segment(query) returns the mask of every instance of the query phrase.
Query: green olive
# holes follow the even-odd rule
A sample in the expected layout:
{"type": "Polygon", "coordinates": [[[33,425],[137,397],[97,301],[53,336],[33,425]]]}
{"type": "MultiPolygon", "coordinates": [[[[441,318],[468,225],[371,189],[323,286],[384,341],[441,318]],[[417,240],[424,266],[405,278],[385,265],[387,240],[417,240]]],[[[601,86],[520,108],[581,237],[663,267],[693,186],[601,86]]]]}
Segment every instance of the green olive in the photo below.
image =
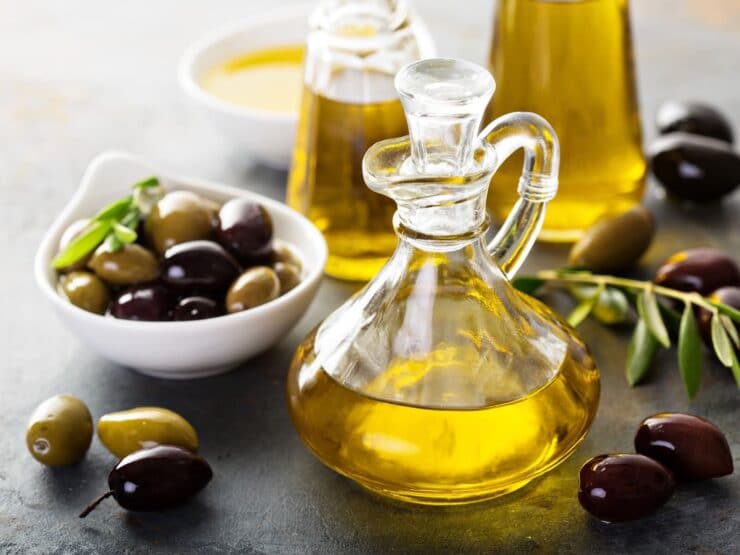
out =
{"type": "Polygon", "coordinates": [[[654,219],[651,213],[640,205],[620,215],[605,218],[600,220],[585,232],[581,239],[573,245],[569,257],[569,264],[598,272],[613,272],[628,269],[637,262],[650,245],[655,231],[654,219]]]}
{"type": "MultiPolygon", "coordinates": [[[[66,228],[61,237],[59,243],[58,250],[60,253],[66,249],[71,243],[75,239],[87,228],[90,222],[90,219],[87,218],[74,221],[66,228]]],[[[83,257],[78,261],[58,270],[61,273],[71,272],[73,271],[84,270],[92,254],[90,254],[83,257]]]]}
{"type": "Polygon", "coordinates": [[[84,310],[98,314],[104,314],[107,310],[110,299],[109,291],[103,281],[94,274],[90,272],[78,271],[73,272],[60,276],[57,287],[60,294],[69,300],[70,303],[84,310]]]}
{"type": "Polygon", "coordinates": [[[155,280],[159,274],[159,263],[155,255],[147,249],[135,243],[125,245],[117,251],[111,252],[102,248],[97,250],[87,265],[102,279],[109,284],[118,285],[128,285],[155,280]]]}
{"type": "Polygon", "coordinates": [[[174,191],[167,194],[155,204],[145,222],[146,233],[155,249],[162,255],[170,246],[188,241],[209,239],[212,233],[212,222],[213,216],[211,203],[205,203],[201,197],[189,191],[174,191]]]}
{"type": "Polygon", "coordinates": [[[282,295],[289,291],[301,282],[301,273],[299,268],[293,264],[281,262],[278,262],[274,264],[273,268],[279,280],[280,286],[279,295],[282,295]]]}
{"type": "Polygon", "coordinates": [[[128,410],[106,414],[99,419],[97,430],[99,439],[110,452],[121,458],[141,449],[156,444],[163,444],[179,446],[195,452],[199,446],[197,433],[190,423],[178,414],[168,409],[156,407],[139,407],[128,410]]]}
{"type": "Polygon", "coordinates": [[[75,463],[82,459],[87,451],[91,442],[93,431],[92,417],[86,405],[78,398],[68,395],[57,395],[41,403],[32,414],[26,432],[26,442],[28,450],[35,459],[48,466],[61,466],[75,463]]]}
{"type": "Polygon", "coordinates": [[[276,263],[280,262],[293,265],[300,271],[302,268],[302,261],[292,246],[286,242],[278,239],[273,239],[273,262],[276,263]]]}
{"type": "Polygon", "coordinates": [[[247,270],[236,279],[227,292],[226,301],[226,308],[229,313],[239,312],[265,303],[276,298],[280,292],[280,282],[276,273],[271,268],[263,266],[257,266],[247,270]]]}

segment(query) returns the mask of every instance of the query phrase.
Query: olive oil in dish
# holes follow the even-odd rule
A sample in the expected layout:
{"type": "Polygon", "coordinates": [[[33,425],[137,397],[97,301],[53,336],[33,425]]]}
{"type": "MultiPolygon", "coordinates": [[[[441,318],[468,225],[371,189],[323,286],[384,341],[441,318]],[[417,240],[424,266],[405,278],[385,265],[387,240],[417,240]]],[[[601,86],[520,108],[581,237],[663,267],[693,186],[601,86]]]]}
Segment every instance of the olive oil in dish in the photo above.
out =
{"type": "Polygon", "coordinates": [[[208,93],[224,101],[249,109],[285,113],[297,113],[300,105],[302,85],[302,66],[304,54],[304,47],[300,45],[289,45],[254,51],[229,60],[210,69],[202,78],[201,85],[208,93]]]}

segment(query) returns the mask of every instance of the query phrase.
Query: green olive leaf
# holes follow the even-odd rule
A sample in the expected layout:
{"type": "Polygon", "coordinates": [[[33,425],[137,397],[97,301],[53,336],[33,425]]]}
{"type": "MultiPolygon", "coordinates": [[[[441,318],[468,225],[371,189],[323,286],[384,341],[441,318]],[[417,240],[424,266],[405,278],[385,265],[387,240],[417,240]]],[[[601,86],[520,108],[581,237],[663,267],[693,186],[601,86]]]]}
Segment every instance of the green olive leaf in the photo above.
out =
{"type": "Polygon", "coordinates": [[[678,359],[679,369],[687,395],[690,400],[694,398],[699,388],[702,370],[702,352],[701,341],[692,305],[691,303],[687,303],[683,312],[679,333],[678,346],[678,359]]]}
{"type": "Polygon", "coordinates": [[[634,386],[641,382],[647,374],[659,346],[658,342],[649,330],[644,320],[640,318],[637,323],[632,338],[628,347],[626,363],[626,377],[630,386],[634,386]]]}
{"type": "Polygon", "coordinates": [[[736,348],[740,348],[740,336],[735,325],[729,317],[723,314],[719,314],[719,318],[725,330],[731,339],[736,348]]]}
{"type": "Polygon", "coordinates": [[[139,224],[140,216],[138,209],[132,208],[126,215],[121,218],[120,223],[125,226],[133,230],[137,230],[139,224]]]}
{"type": "Polygon", "coordinates": [[[640,316],[645,321],[648,328],[658,342],[665,348],[670,348],[671,344],[669,335],[662,318],[659,306],[654,293],[649,287],[638,298],[637,305],[640,316]]]}
{"type": "Polygon", "coordinates": [[[132,187],[134,190],[139,189],[144,189],[149,188],[156,187],[160,185],[159,179],[155,175],[145,179],[134,184],[132,187]]]}
{"type": "Polygon", "coordinates": [[[732,372],[736,382],[738,388],[740,389],[740,362],[737,356],[733,351],[733,359],[732,372]]]}
{"type": "Polygon", "coordinates": [[[525,276],[515,277],[512,281],[512,285],[521,292],[531,295],[535,293],[545,284],[544,280],[535,277],[525,276]]]}
{"type": "Polygon", "coordinates": [[[719,314],[715,313],[712,318],[711,323],[711,335],[713,347],[717,357],[725,367],[732,368],[735,357],[733,347],[730,338],[720,320],[719,314]]]}
{"type": "Polygon", "coordinates": [[[95,221],[82,233],[69,244],[52,262],[52,267],[56,269],[63,268],[80,260],[93,250],[103,241],[110,231],[112,226],[112,222],[108,220],[103,221],[95,221]]]}
{"type": "Polygon", "coordinates": [[[106,251],[111,252],[115,252],[119,250],[123,247],[124,243],[119,239],[117,235],[113,232],[108,234],[102,246],[106,251]]]}
{"type": "Polygon", "coordinates": [[[97,213],[93,218],[95,221],[114,220],[119,220],[125,216],[132,206],[133,200],[131,196],[127,196],[117,200],[109,204],[97,213]]]}
{"type": "Polygon", "coordinates": [[[120,223],[116,222],[113,225],[113,233],[118,240],[123,244],[133,243],[137,238],[137,232],[134,230],[120,223]]]}
{"type": "Polygon", "coordinates": [[[567,322],[573,327],[577,327],[582,321],[586,319],[593,310],[598,302],[601,295],[605,288],[605,284],[600,284],[594,293],[589,297],[581,301],[566,318],[567,322]]]}
{"type": "Polygon", "coordinates": [[[740,322],[740,311],[732,307],[722,303],[710,301],[709,302],[718,309],[719,312],[727,316],[736,322],[740,322]]]}

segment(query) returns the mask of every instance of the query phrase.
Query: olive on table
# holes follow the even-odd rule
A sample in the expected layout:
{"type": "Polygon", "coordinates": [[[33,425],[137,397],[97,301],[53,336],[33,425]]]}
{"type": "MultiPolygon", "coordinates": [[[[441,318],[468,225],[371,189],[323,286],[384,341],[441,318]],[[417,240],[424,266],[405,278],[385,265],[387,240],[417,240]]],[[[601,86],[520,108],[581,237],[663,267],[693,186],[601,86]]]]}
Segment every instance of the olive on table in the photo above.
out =
{"type": "Polygon", "coordinates": [[[270,254],[272,245],[273,227],[271,217],[265,208],[259,204],[250,200],[242,198],[236,198],[224,203],[219,212],[219,224],[216,230],[216,239],[223,246],[243,264],[248,265],[256,260],[260,261],[270,254]]]}
{"type": "Polygon", "coordinates": [[[162,281],[172,289],[182,295],[202,295],[210,297],[219,297],[224,294],[234,280],[239,276],[240,268],[236,260],[220,245],[211,241],[200,240],[186,242],[173,246],[165,252],[161,267],[162,281]]]}
{"type": "Polygon", "coordinates": [[[270,267],[258,266],[249,269],[242,273],[229,289],[226,296],[226,308],[229,313],[239,312],[265,303],[278,297],[280,290],[280,283],[276,273],[270,267]]]}
{"type": "Polygon", "coordinates": [[[155,280],[159,273],[159,262],[153,253],[139,244],[132,243],[124,245],[116,251],[110,251],[102,247],[96,250],[89,262],[88,266],[104,281],[113,285],[131,285],[155,280]]]}
{"type": "Polygon", "coordinates": [[[740,285],[740,269],[735,261],[721,250],[703,247],[679,251],[668,258],[658,269],[654,280],[656,284],[678,290],[689,292],[697,292],[704,296],[708,295],[720,287],[740,285]]]}
{"type": "Polygon", "coordinates": [[[120,458],[124,457],[138,450],[158,444],[176,445],[194,452],[198,450],[199,443],[197,433],[190,423],[180,415],[168,409],[156,407],[138,407],[133,409],[106,414],[99,419],[97,429],[98,437],[106,448],[113,454],[120,458]]]}
{"type": "Polygon", "coordinates": [[[301,282],[301,274],[300,269],[292,264],[280,262],[274,264],[273,269],[278,278],[280,286],[279,291],[279,295],[281,296],[292,289],[301,282]]]}
{"type": "Polygon", "coordinates": [[[121,319],[144,321],[162,321],[170,319],[173,300],[172,294],[164,286],[157,284],[143,284],[133,286],[120,293],[112,302],[110,311],[112,316],[121,319]]]}
{"type": "Polygon", "coordinates": [[[212,477],[212,470],[204,458],[180,447],[168,445],[159,445],[137,451],[123,458],[110,472],[108,478],[109,490],[85,508],[79,516],[83,519],[105,499],[112,496],[122,508],[132,511],[155,511],[167,509],[183,504],[206,486],[212,477]]]}
{"type": "Polygon", "coordinates": [[[98,314],[104,314],[109,306],[110,296],[108,289],[101,279],[91,272],[79,271],[74,271],[67,274],[64,274],[59,277],[57,288],[61,295],[65,297],[70,303],[84,310],[98,314]]]}
{"type": "Polygon", "coordinates": [[[180,300],[176,305],[173,311],[173,320],[178,321],[201,320],[220,316],[223,312],[219,303],[210,298],[199,296],[191,296],[180,300]]]}
{"type": "Polygon", "coordinates": [[[668,193],[681,199],[699,202],[709,202],[717,200],[735,190],[740,184],[740,156],[728,143],[716,139],[683,133],[672,133],[659,138],[650,146],[649,153],[650,167],[653,174],[668,193]]]}
{"type": "Polygon", "coordinates": [[[579,473],[579,484],[578,499],[584,509],[602,521],[615,522],[637,519],[649,515],[665,503],[673,495],[675,484],[670,472],[657,461],[640,454],[613,454],[611,455],[600,455],[591,459],[584,464],[579,473]]]}
{"type": "MultiPolygon", "coordinates": [[[[710,294],[708,298],[712,301],[722,303],[740,311],[740,287],[730,286],[725,287],[721,287],[710,294]]],[[[704,342],[710,349],[712,348],[711,327],[711,321],[714,314],[707,309],[699,307],[697,314],[697,321],[700,333],[704,342]]],[[[740,326],[736,323],[733,324],[740,335],[740,326]]],[[[736,352],[740,357],[740,349],[735,347],[736,352]]]]}
{"type": "Polygon", "coordinates": [[[574,244],[569,255],[569,264],[598,272],[612,272],[628,269],[638,261],[651,244],[655,231],[654,217],[648,210],[641,206],[637,206],[622,214],[601,219],[588,229],[578,242],[574,244]]]}
{"type": "Polygon", "coordinates": [[[293,247],[285,241],[278,239],[274,239],[272,249],[272,260],[274,265],[280,262],[293,265],[294,266],[301,270],[303,265],[300,258],[293,247]]]}
{"type": "Polygon", "coordinates": [[[79,399],[70,395],[57,395],[44,401],[36,408],[31,417],[26,432],[26,444],[31,455],[38,461],[48,466],[60,466],[73,464],[81,460],[85,455],[90,445],[93,433],[92,417],[86,405],[79,399]]]}
{"type": "MultiPolygon", "coordinates": [[[[66,249],[82,232],[86,230],[90,223],[90,218],[85,218],[76,220],[69,225],[65,230],[62,235],[59,242],[58,251],[60,253],[66,249]]],[[[84,256],[79,260],[65,267],[58,270],[61,273],[84,270],[92,254],[89,254],[84,256]]]]}
{"type": "Polygon", "coordinates": [[[209,208],[198,195],[189,191],[174,191],[167,194],[155,204],[146,219],[145,228],[150,241],[155,249],[161,254],[174,245],[189,241],[207,239],[211,237],[212,231],[212,216],[209,208]]]}
{"type": "Polygon", "coordinates": [[[711,422],[693,415],[678,413],[660,413],[644,419],[638,428],[634,441],[636,451],[661,463],[671,471],[676,479],[683,481],[701,480],[729,475],[733,472],[733,459],[728,443],[723,433],[711,422]]]}
{"type": "Polygon", "coordinates": [[[660,106],[656,115],[656,124],[660,135],[676,132],[682,132],[710,137],[730,143],[733,143],[734,138],[731,124],[727,118],[715,108],[706,104],[695,102],[668,101],[660,106]]]}

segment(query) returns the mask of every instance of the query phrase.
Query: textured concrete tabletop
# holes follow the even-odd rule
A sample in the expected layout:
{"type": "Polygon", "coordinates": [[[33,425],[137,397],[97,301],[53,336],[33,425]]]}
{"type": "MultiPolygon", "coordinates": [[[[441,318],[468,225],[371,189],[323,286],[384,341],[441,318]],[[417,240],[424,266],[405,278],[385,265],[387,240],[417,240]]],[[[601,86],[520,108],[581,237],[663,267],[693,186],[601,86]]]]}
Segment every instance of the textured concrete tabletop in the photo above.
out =
{"type": "MultiPolygon", "coordinates": [[[[198,2],[191,0],[131,0],[127,2],[0,0],[0,226],[2,230],[0,345],[0,553],[252,552],[257,553],[553,552],[740,553],[740,478],[734,477],[681,488],[663,510],[642,521],[609,527],[588,517],[576,503],[577,468],[596,453],[630,450],[634,428],[642,417],[661,410],[689,411],[712,419],[729,435],[737,467],[740,454],[739,394],[728,371],[708,362],[696,401],[686,402],[673,353],[664,355],[647,384],[630,390],[622,376],[628,330],[611,330],[587,321],[579,330],[592,347],[602,371],[602,401],[592,431],[578,451],[557,470],[509,497],[483,505],[451,509],[422,509],[392,504],[373,497],[321,465],[303,446],[290,424],[284,401],[284,380],[291,353],[304,334],[352,292],[349,286],[327,279],[309,313],[277,347],[228,375],[187,383],[147,378],[103,360],[77,341],[57,320],[32,281],[32,256],[43,232],[72,193],[87,163],[100,151],[111,148],[128,149],[180,173],[203,176],[282,197],[285,174],[260,167],[233,150],[188,109],[176,85],[175,64],[186,45],[209,29],[283,3],[276,0],[198,2]],[[114,460],[96,439],[82,464],[52,471],[36,463],[24,450],[24,425],[37,402],[63,391],[84,398],[94,415],[139,405],[164,405],[185,414],[201,433],[202,451],[214,466],[215,479],[193,503],[162,514],[129,514],[110,502],[83,521],[75,515],[103,487],[114,460]]],[[[653,0],[632,3],[641,97],[647,140],[653,135],[650,119],[660,101],[669,97],[705,99],[725,109],[740,131],[740,9],[736,0],[653,0]]],[[[667,204],[651,191],[647,203],[656,210],[661,231],[645,262],[645,273],[681,247],[712,244],[740,256],[740,193],[720,208],[693,209],[667,204]]],[[[437,37],[441,54],[485,60],[493,3],[485,0],[447,1],[418,0],[416,4],[437,37]]],[[[563,250],[539,247],[527,269],[562,264],[563,250]]]]}

